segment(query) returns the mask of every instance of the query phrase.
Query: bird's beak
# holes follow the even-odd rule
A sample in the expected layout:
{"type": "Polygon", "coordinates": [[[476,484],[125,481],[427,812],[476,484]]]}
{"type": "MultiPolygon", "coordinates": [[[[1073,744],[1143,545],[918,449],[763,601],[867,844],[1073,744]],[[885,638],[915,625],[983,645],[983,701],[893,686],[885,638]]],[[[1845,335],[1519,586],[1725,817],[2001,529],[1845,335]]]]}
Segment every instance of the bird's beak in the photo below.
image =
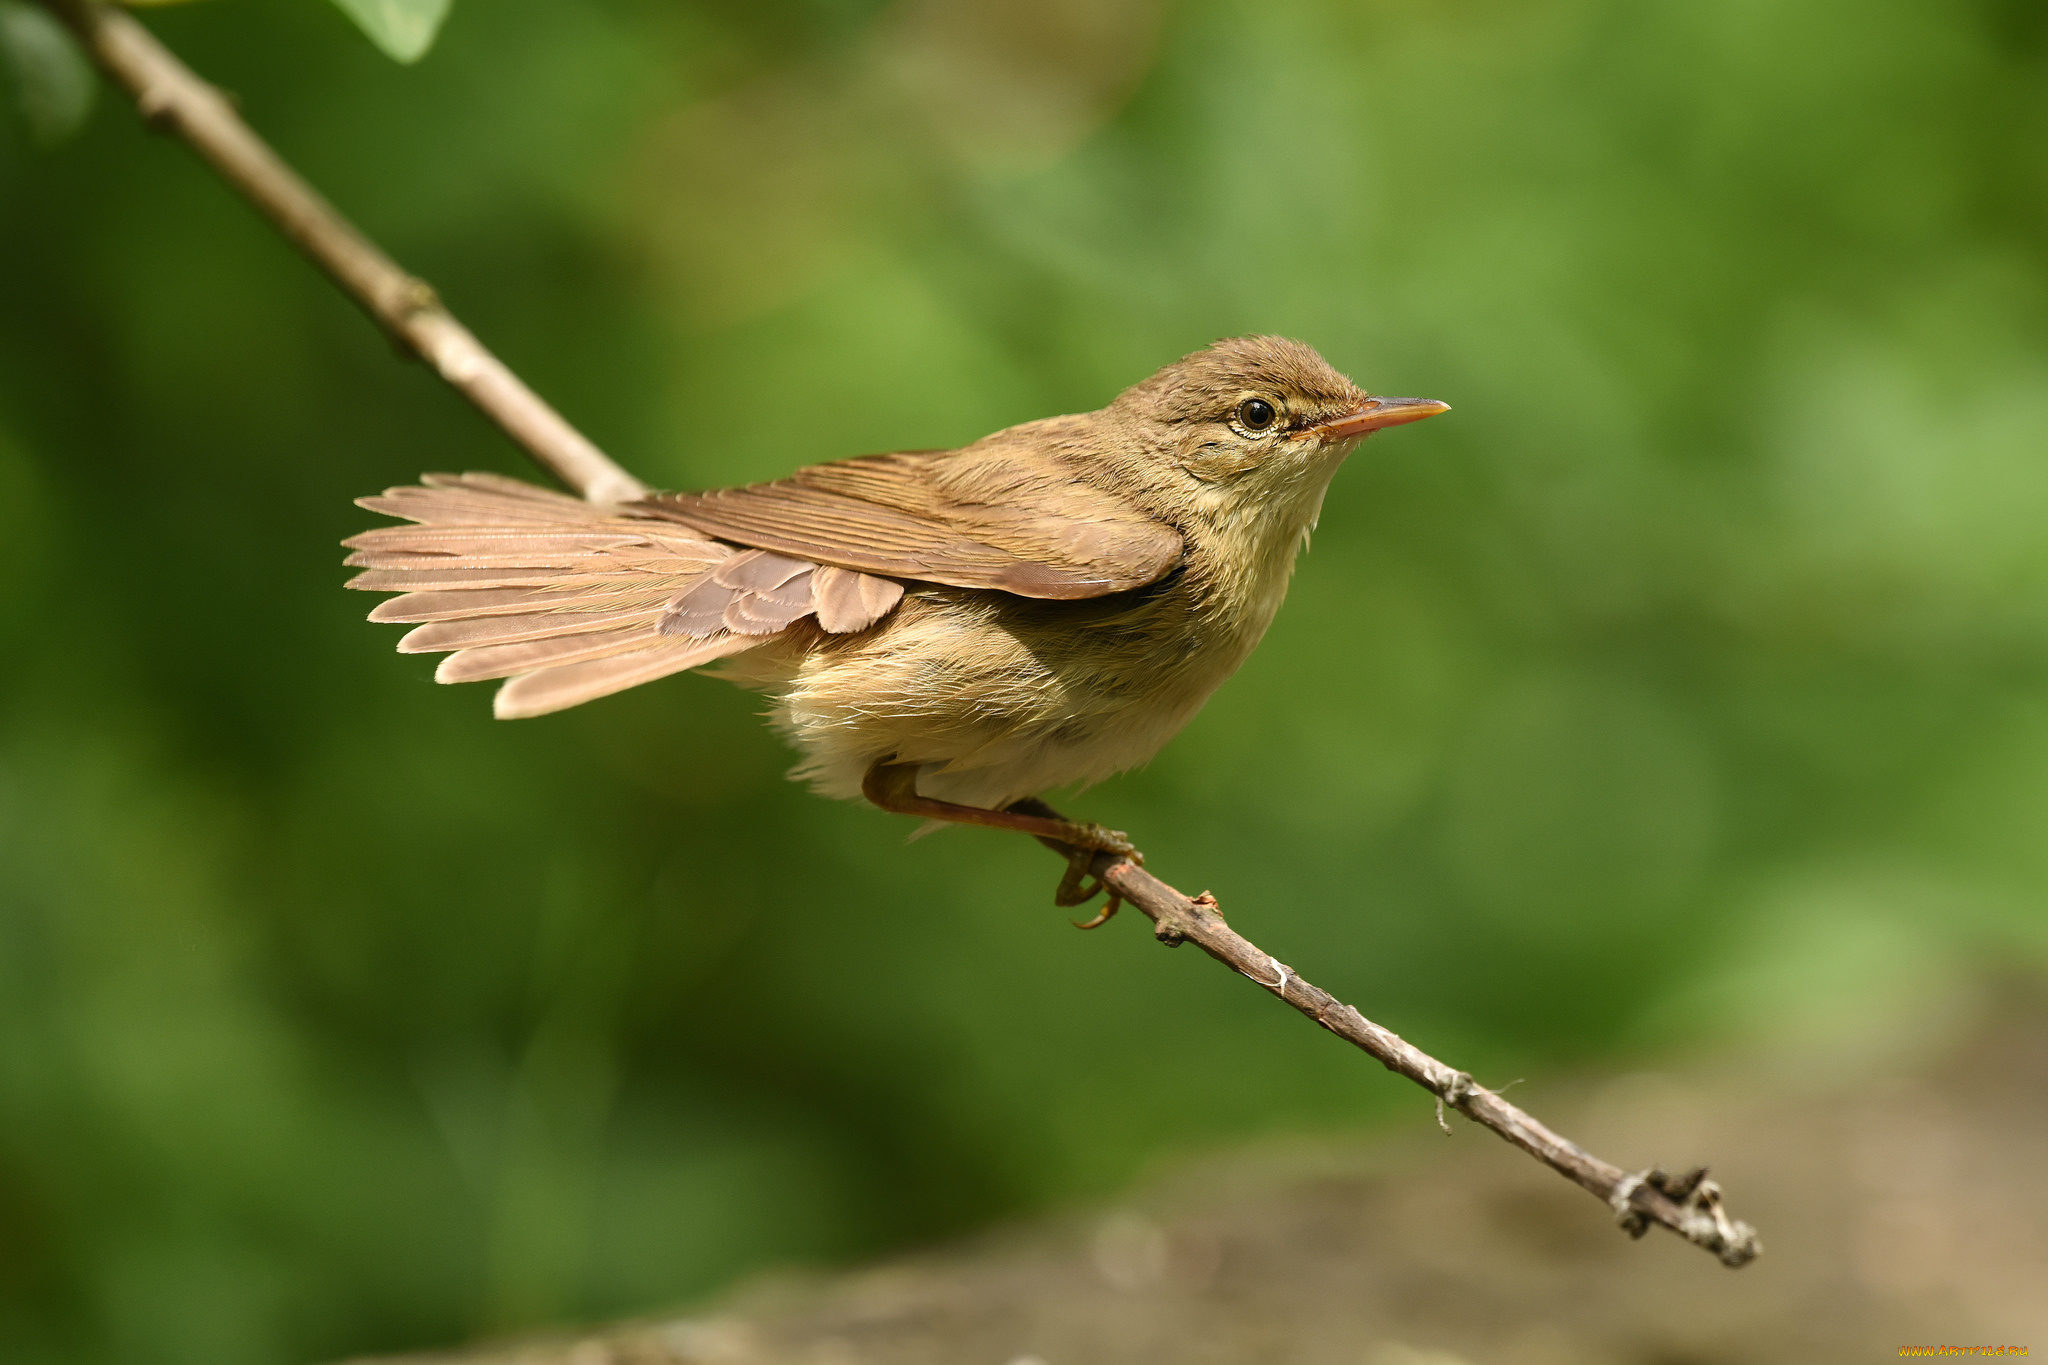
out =
{"type": "Polygon", "coordinates": [[[1449,405],[1436,400],[1405,397],[1375,397],[1368,399],[1354,411],[1314,427],[1310,431],[1326,440],[1343,440],[1364,435],[1381,428],[1414,422],[1448,411],[1449,405]]]}

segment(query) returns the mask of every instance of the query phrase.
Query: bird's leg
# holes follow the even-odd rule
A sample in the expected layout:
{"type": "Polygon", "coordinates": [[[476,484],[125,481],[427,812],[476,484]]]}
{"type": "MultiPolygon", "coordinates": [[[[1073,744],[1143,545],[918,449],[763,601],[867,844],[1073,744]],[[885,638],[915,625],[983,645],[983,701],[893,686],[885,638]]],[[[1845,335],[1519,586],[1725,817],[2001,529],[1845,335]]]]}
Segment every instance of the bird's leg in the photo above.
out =
{"type": "MultiPolygon", "coordinates": [[[[863,781],[863,795],[873,804],[887,811],[1027,833],[1068,858],[1068,868],[1055,892],[1055,904],[1065,907],[1083,904],[1104,888],[1099,880],[1087,885],[1089,868],[1097,852],[1110,852],[1142,865],[1143,858],[1124,834],[1091,822],[1072,821],[1035,797],[1019,801],[1000,811],[924,797],[916,791],[917,765],[882,762],[871,767],[863,781]]],[[[1094,928],[1107,920],[1121,903],[1112,892],[1103,913],[1080,927],[1094,928]]]]}
{"type": "Polygon", "coordinates": [[[1141,863],[1141,856],[1123,833],[1094,823],[1069,820],[1041,802],[1027,800],[999,810],[964,805],[923,796],[916,791],[917,764],[875,763],[863,780],[863,795],[883,810],[941,820],[1015,830],[1053,844],[1095,852],[1109,852],[1141,863]]]}

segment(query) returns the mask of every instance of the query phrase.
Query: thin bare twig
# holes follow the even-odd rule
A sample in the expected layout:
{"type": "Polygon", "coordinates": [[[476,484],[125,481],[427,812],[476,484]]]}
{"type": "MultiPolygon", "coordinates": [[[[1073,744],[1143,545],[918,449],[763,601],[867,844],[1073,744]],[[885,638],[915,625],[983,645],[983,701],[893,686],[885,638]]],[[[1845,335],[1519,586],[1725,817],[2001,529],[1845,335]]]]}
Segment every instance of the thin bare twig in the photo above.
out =
{"type": "Polygon", "coordinates": [[[1132,904],[1154,922],[1157,940],[1172,947],[1189,941],[1391,1069],[1434,1093],[1441,1104],[1451,1106],[1609,1203],[1622,1227],[1638,1237],[1653,1223],[1670,1229],[1735,1268],[1752,1260],[1763,1250],[1754,1228],[1724,1213],[1719,1189],[1702,1168],[1676,1176],[1654,1169],[1633,1174],[1590,1154],[1463,1073],[1440,1062],[1311,983],[1231,929],[1212,895],[1189,897],[1118,855],[1098,854],[1090,870],[1108,891],[1132,904]]]}
{"type": "Polygon", "coordinates": [[[420,356],[565,486],[594,501],[624,501],[643,496],[648,489],[562,418],[456,320],[426,283],[402,270],[299,177],[248,126],[219,92],[195,75],[130,15],[96,0],[42,0],[73,31],[102,71],[131,94],[147,122],[186,141],[376,320],[394,339],[420,356]]]}
{"type": "MultiPolygon", "coordinates": [[[[458,323],[423,282],[405,273],[313,191],[254,134],[220,94],[193,74],[132,18],[95,0],[41,0],[75,32],[101,67],[133,95],[146,120],[190,143],[389,332],[421,356],[563,483],[593,501],[619,501],[641,496],[647,489],[568,424],[458,323]]],[[[1091,869],[1105,887],[1152,919],[1157,939],[1171,946],[1190,941],[1334,1033],[1607,1202],[1623,1227],[1638,1237],[1653,1223],[1670,1229],[1732,1266],[1744,1265],[1762,1251],[1754,1229],[1724,1213],[1718,1187],[1699,1169],[1676,1177],[1655,1169],[1631,1174],[1582,1150],[1465,1074],[1441,1063],[1307,981],[1229,928],[1212,896],[1190,898],[1121,857],[1101,853],[1091,869]]]]}

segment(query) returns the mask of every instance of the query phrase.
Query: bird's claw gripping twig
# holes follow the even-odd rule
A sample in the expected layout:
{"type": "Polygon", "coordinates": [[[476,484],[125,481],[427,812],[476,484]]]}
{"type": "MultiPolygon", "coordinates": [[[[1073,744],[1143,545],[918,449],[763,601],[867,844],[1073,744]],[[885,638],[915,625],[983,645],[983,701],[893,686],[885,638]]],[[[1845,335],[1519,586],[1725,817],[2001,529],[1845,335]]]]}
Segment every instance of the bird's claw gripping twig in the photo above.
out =
{"type": "Polygon", "coordinates": [[[1085,929],[1098,928],[1114,916],[1122,903],[1122,898],[1108,889],[1100,878],[1090,876],[1090,870],[1098,850],[1077,846],[1068,846],[1068,866],[1055,892],[1054,903],[1063,908],[1084,905],[1099,893],[1106,893],[1107,898],[1099,914],[1086,921],[1075,921],[1075,927],[1085,929]]]}
{"type": "Polygon", "coordinates": [[[1090,871],[1098,853],[1107,852],[1139,866],[1143,865],[1143,856],[1123,833],[1093,823],[1074,822],[1077,839],[1063,846],[1068,858],[1068,867],[1055,893],[1055,904],[1063,908],[1083,905],[1100,893],[1107,896],[1099,913],[1088,921],[1075,921],[1076,928],[1093,929],[1107,923],[1122,906],[1122,897],[1109,889],[1100,877],[1090,877],[1090,871]]]}
{"type": "Polygon", "coordinates": [[[1093,822],[1078,822],[1068,821],[1072,835],[1066,841],[1078,851],[1085,851],[1091,855],[1096,852],[1107,852],[1127,859],[1142,867],[1144,858],[1124,832],[1110,829],[1093,822]]]}
{"type": "Polygon", "coordinates": [[[1091,930],[1100,927],[1114,917],[1123,904],[1122,898],[1114,892],[1110,892],[1098,914],[1086,921],[1071,921],[1076,929],[1091,930]]]}
{"type": "Polygon", "coordinates": [[[1076,921],[1076,928],[1093,929],[1109,921],[1124,901],[1090,871],[1098,854],[1107,853],[1142,867],[1144,859],[1123,831],[1111,830],[1097,823],[1069,820],[1041,799],[1027,798],[1007,806],[1008,812],[1057,822],[1060,827],[1057,835],[1037,833],[1038,840],[1067,859],[1068,866],[1055,892],[1054,903],[1064,909],[1085,904],[1100,893],[1109,896],[1101,912],[1088,921],[1076,921]]]}

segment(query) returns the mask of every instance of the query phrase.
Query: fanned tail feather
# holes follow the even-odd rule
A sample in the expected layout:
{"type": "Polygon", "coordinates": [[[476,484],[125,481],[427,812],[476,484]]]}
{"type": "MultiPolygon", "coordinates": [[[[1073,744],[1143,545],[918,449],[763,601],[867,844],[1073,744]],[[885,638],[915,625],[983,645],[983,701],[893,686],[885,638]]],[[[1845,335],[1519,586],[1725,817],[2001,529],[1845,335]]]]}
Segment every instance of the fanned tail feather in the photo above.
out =
{"type": "Polygon", "coordinates": [[[348,540],[348,565],[362,569],[348,587],[400,593],[371,612],[374,620],[421,623],[398,644],[402,652],[447,652],[435,675],[442,683],[507,678],[493,708],[500,717],[535,716],[608,694],[762,642],[762,638],[725,635],[716,641],[677,641],[660,634],[659,623],[670,602],[735,553],[731,548],[671,523],[653,523],[499,475],[425,475],[421,486],[390,489],[359,504],[416,523],[371,530],[348,540]]]}
{"type": "Polygon", "coordinates": [[[676,640],[630,654],[551,668],[518,676],[505,683],[494,697],[493,714],[501,719],[527,718],[553,712],[699,666],[758,645],[759,637],[724,635],[706,641],[676,640]]]}
{"type": "Polygon", "coordinates": [[[417,625],[399,643],[400,652],[447,652],[435,676],[448,683],[504,678],[493,707],[499,718],[537,717],[758,646],[808,615],[834,634],[867,628],[894,606],[904,589],[891,580],[724,544],[678,523],[590,503],[495,474],[425,474],[420,485],[388,489],[358,505],[415,523],[374,529],[347,540],[349,566],[362,569],[346,586],[400,594],[376,606],[369,619],[417,625]]]}

